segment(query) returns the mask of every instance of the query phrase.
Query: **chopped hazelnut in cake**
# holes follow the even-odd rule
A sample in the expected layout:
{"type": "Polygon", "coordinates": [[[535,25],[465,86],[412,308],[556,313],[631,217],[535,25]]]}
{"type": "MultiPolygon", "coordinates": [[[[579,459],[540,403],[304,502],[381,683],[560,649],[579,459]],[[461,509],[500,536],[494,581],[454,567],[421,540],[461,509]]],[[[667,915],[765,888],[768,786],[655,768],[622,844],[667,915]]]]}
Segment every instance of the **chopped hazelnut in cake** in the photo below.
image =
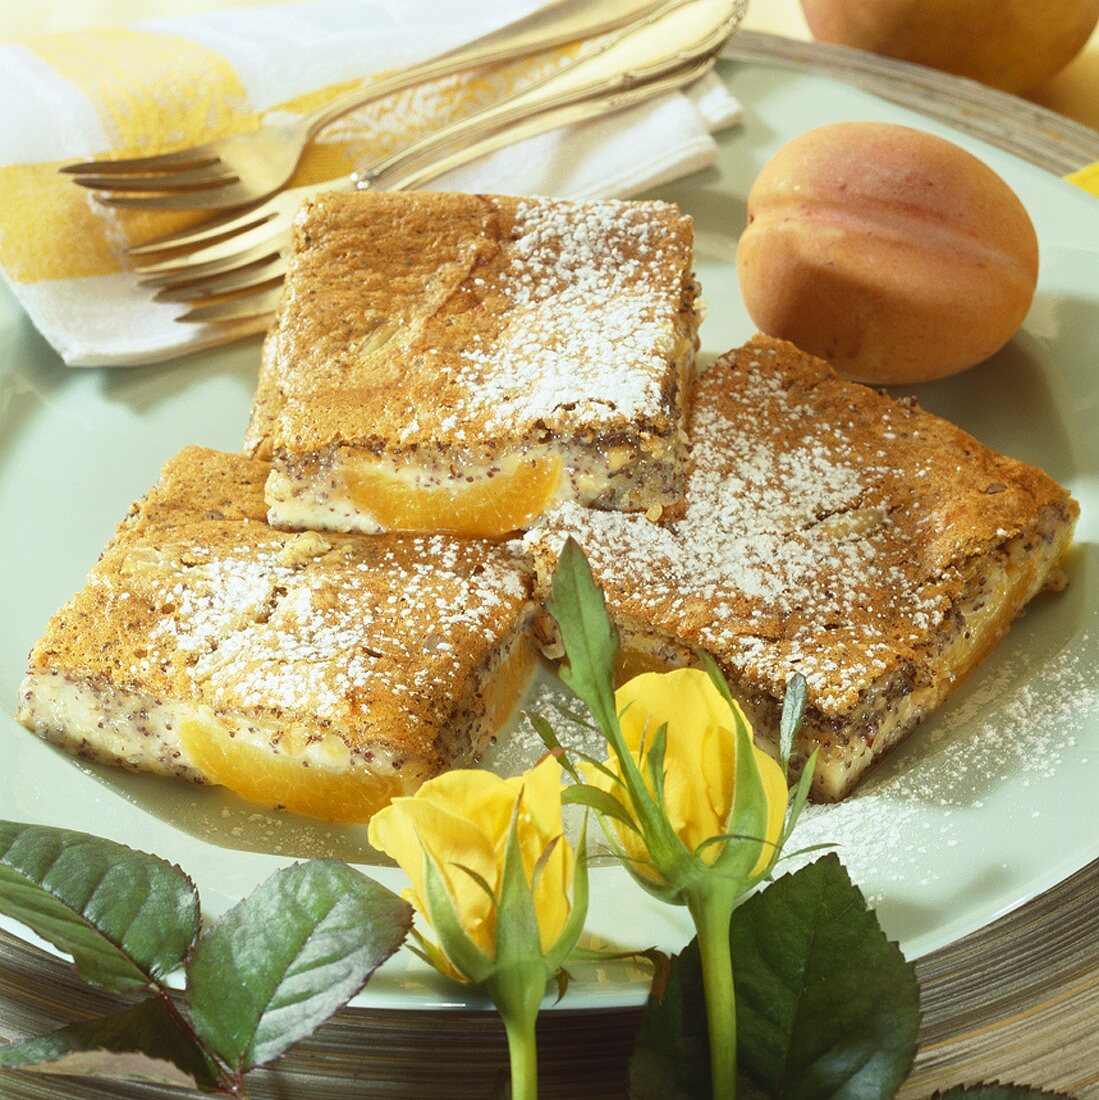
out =
{"type": "Polygon", "coordinates": [[[550,582],[558,550],[567,534],[581,542],[619,627],[629,670],[690,663],[699,647],[716,657],[764,741],[776,739],[780,700],[792,673],[801,672],[808,683],[808,709],[795,749],[796,766],[819,747],[813,791],[818,800],[842,799],[868,767],[944,700],[1007,631],[1016,614],[1043,587],[1056,586],[1079,508],[1068,493],[1038,469],[993,452],[953,425],[921,410],[913,400],[898,401],[837,376],[828,365],[781,341],[758,337],[719,360],[699,381],[692,412],[692,465],[683,517],[661,525],[636,516],[586,510],[566,503],[527,534],[543,588],[550,582]]]}
{"type": "Polygon", "coordinates": [[[166,464],[160,483],[131,511],[78,594],[55,615],[31,654],[17,718],[34,732],[85,758],[229,787],[248,799],[335,820],[362,821],[394,795],[410,792],[427,776],[471,759],[506,720],[534,667],[529,569],[500,544],[441,536],[363,536],[275,531],[266,524],[262,488],[270,466],[245,457],[190,446],[166,464]]]}
{"type": "Polygon", "coordinates": [[[553,503],[569,500],[604,509],[643,510],[673,508],[681,502],[685,476],[685,416],[698,330],[690,219],[665,202],[584,201],[416,192],[321,195],[298,216],[283,301],[268,339],[245,450],[274,463],[265,491],[273,526],[367,532],[431,530],[495,538],[527,526],[553,503]]]}

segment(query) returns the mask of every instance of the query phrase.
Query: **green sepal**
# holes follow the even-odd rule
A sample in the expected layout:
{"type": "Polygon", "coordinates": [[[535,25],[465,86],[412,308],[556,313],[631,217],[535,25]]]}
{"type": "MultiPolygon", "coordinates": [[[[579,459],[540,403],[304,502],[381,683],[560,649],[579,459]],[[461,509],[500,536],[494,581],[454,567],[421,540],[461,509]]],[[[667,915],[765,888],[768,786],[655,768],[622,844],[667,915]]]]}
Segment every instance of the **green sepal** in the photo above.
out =
{"type": "Polygon", "coordinates": [[[598,727],[587,717],[580,714],[563,703],[556,699],[551,699],[550,703],[563,717],[589,731],[594,732],[600,732],[598,727]]]}
{"type": "Polygon", "coordinates": [[[727,845],[712,865],[714,871],[727,878],[738,879],[747,885],[757,877],[751,874],[763,851],[768,817],[766,795],[750,732],[745,723],[739,723],[734,735],[736,743],[735,750],[734,803],[727,824],[727,832],[747,838],[727,845]]]}
{"type": "MultiPolygon", "coordinates": [[[[559,627],[567,663],[560,672],[563,680],[589,708],[618,760],[622,781],[630,796],[635,820],[657,871],[677,885],[694,880],[700,868],[672,828],[663,809],[652,797],[633,755],[625,744],[614,703],[613,678],[618,642],[607,612],[603,594],[596,584],[587,561],[578,544],[569,537],[560,555],[552,593],[546,604],[559,627]]],[[[601,814],[600,819],[612,847],[616,846],[601,814]]],[[[633,875],[651,893],[650,884],[633,875]]]]}
{"type": "Polygon", "coordinates": [[[562,804],[570,804],[583,805],[593,810],[598,814],[607,816],[623,823],[635,832],[639,831],[637,825],[624,807],[613,795],[599,788],[584,784],[577,784],[564,789],[562,793],[562,804]]]}
{"type": "Polygon", "coordinates": [[[65,829],[0,821],[0,911],[24,924],[60,950],[72,956],[79,973],[87,982],[114,993],[143,989],[178,968],[199,929],[198,897],[193,882],[181,869],[157,857],[108,840],[65,829]]]}
{"type": "Polygon", "coordinates": [[[744,717],[740,706],[730,692],[727,682],[723,673],[712,656],[704,650],[698,649],[695,652],[712,682],[728,705],[733,714],[735,726],[734,732],[739,733],[743,730],[750,738],[752,733],[744,717]]]}
{"type": "Polygon", "coordinates": [[[490,900],[494,906],[498,905],[498,900],[492,887],[482,875],[474,869],[460,863],[455,862],[451,862],[450,865],[465,874],[480,887],[490,900]]]}
{"type": "Polygon", "coordinates": [[[784,860],[797,858],[809,854],[820,851],[833,851],[840,846],[835,843],[830,842],[811,845],[788,852],[784,850],[780,858],[780,862],[784,860]]]}
{"type": "Polygon", "coordinates": [[[607,611],[603,593],[596,584],[589,565],[578,543],[569,536],[562,549],[546,607],[557,624],[565,650],[566,663],[560,669],[561,680],[586,704],[604,733],[617,725],[613,689],[614,671],[619,645],[617,635],[607,611]]]}
{"type": "Polygon", "coordinates": [[[782,849],[791,835],[806,804],[809,796],[819,748],[814,748],[805,764],[790,805],[786,821],[783,830],[779,848],[782,849]]]}
{"type": "MultiPolygon", "coordinates": [[[[621,777],[600,761],[588,754],[574,749],[572,754],[620,786],[623,786],[621,777]]],[[[580,782],[584,782],[584,778],[581,775],[580,782]]]]}
{"type": "Polygon", "coordinates": [[[723,833],[708,838],[700,843],[696,848],[694,853],[697,857],[708,848],[718,844],[734,841],[744,841],[759,845],[761,850],[765,847],[777,848],[777,845],[761,836],[736,833],[723,833]]]}
{"type": "Polygon", "coordinates": [[[780,761],[784,776],[788,774],[788,766],[794,739],[803,721],[807,696],[807,683],[802,673],[794,672],[787,683],[782,708],[780,723],[780,761]]]}
{"type": "Polygon", "coordinates": [[[569,753],[561,743],[549,722],[543,717],[535,712],[525,711],[525,716],[546,747],[555,757],[569,776],[576,782],[582,782],[582,778],[569,757],[569,753]]]}
{"type": "MultiPolygon", "coordinates": [[[[542,955],[538,919],[533,894],[533,882],[528,884],[518,838],[518,818],[522,797],[521,791],[516,800],[508,830],[501,878],[500,901],[496,911],[496,965],[501,968],[542,955]]],[[[543,985],[549,976],[550,972],[543,973],[543,985]]]]}
{"type": "Polygon", "coordinates": [[[548,862],[556,848],[563,840],[563,834],[558,834],[545,845],[535,864],[531,874],[530,889],[533,894],[548,862]]]}
{"type": "Polygon", "coordinates": [[[664,802],[664,781],[665,777],[664,766],[667,738],[667,723],[662,723],[656,732],[648,749],[646,760],[647,769],[656,801],[663,806],[664,802]]]}
{"type": "Polygon", "coordinates": [[[589,904],[589,884],[586,835],[587,829],[587,820],[586,816],[581,830],[575,858],[572,895],[569,915],[556,942],[550,947],[546,954],[547,967],[551,972],[560,970],[566,960],[572,956],[584,928],[589,904]]]}
{"type": "Polygon", "coordinates": [[[494,971],[495,961],[480,950],[465,931],[461,924],[442,874],[435,860],[421,840],[424,857],[425,904],[428,918],[435,931],[441,951],[459,972],[474,984],[480,984],[494,971]]]}
{"type": "Polygon", "coordinates": [[[558,969],[554,976],[554,980],[556,987],[557,995],[554,1001],[554,1006],[560,1003],[566,994],[572,977],[569,971],[562,967],[558,969]]]}

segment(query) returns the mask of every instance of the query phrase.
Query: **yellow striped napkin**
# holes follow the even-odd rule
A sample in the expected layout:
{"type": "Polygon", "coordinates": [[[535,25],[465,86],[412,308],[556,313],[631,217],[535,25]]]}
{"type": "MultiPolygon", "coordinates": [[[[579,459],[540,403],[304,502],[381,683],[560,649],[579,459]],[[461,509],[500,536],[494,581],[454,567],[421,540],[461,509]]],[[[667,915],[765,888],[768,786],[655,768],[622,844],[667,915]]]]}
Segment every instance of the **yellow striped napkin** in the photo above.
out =
{"type": "MultiPolygon", "coordinates": [[[[229,10],[0,44],[0,97],[9,107],[0,118],[0,270],[39,330],[70,365],[127,365],[166,359],[206,345],[214,334],[205,327],[176,323],[181,306],[153,303],[126,266],[124,246],[199,221],[202,216],[111,212],[57,171],[62,164],[110,153],[127,157],[170,150],[255,128],[284,112],[310,111],[367,78],[418,61],[510,21],[537,6],[540,0],[484,0],[476,6],[441,0],[324,0],[273,7],[229,10]]],[[[709,75],[684,94],[672,94],[622,114],[533,138],[437,179],[438,188],[585,197],[628,195],[711,164],[717,151],[710,132],[737,121],[740,108],[717,78],[709,75]]],[[[372,104],[328,128],[303,158],[293,185],[341,177],[454,117],[474,110],[566,61],[575,48],[565,47],[533,58],[439,81],[372,104]]]]}

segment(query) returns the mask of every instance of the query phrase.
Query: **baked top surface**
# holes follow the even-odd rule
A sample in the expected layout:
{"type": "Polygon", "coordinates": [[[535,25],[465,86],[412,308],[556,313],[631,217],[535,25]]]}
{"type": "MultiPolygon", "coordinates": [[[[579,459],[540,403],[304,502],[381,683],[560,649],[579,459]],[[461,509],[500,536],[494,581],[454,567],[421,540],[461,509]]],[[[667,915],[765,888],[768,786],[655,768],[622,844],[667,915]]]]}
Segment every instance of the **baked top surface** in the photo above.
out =
{"type": "Polygon", "coordinates": [[[657,202],[573,202],[555,199],[412,192],[320,195],[298,215],[282,306],[268,340],[249,436],[250,449],[267,440],[278,453],[312,452],[343,444],[390,451],[440,443],[460,448],[484,442],[525,442],[534,434],[668,433],[677,427],[678,359],[693,352],[692,222],[673,205],[657,202]]]}
{"type": "Polygon", "coordinates": [[[989,450],[955,426],[922,410],[912,401],[899,402],[836,375],[828,365],[783,342],[760,336],[724,356],[701,379],[692,404],[692,464],[684,518],[662,526],[620,513],[588,512],[566,503],[527,535],[528,544],[543,552],[573,534],[584,548],[613,608],[635,620],[707,650],[779,698],[792,671],[806,675],[812,705],[827,715],[852,711],[874,682],[901,664],[931,661],[937,632],[973,574],[975,563],[1014,536],[1033,531],[1051,512],[1069,524],[1078,510],[1065,491],[1040,470],[989,450]]]}
{"type": "Polygon", "coordinates": [[[442,537],[351,536],[273,531],[263,520],[262,488],[270,466],[238,455],[189,446],[166,464],[160,483],[130,513],[82,589],[53,619],[31,655],[30,672],[57,669],[106,681],[121,689],[207,704],[217,709],[295,727],[302,732],[336,729],[354,750],[376,745],[432,759],[438,733],[474,670],[510,633],[529,600],[528,569],[501,545],[442,537]]]}

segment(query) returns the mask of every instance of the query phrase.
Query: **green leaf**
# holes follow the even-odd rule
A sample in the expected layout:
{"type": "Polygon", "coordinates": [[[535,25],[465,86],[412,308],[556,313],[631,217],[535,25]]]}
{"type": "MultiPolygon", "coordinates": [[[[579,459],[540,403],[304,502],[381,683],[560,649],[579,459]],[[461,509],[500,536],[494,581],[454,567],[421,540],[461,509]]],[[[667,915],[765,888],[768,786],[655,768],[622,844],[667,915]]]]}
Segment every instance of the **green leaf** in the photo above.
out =
{"type": "Polygon", "coordinates": [[[644,1012],[629,1067],[630,1097],[634,1100],[704,1100],[711,1095],[706,1012],[697,939],[693,939],[680,955],[672,957],[669,968],[662,974],[663,988],[650,996],[644,1012]]]}
{"type": "Polygon", "coordinates": [[[178,868],[158,858],[113,842],[64,829],[0,821],[0,911],[24,924],[71,957],[83,979],[114,993],[143,988],[178,967],[199,930],[198,896],[192,881],[178,868]]]}
{"type": "MultiPolygon", "coordinates": [[[[781,879],[743,903],[733,914],[731,937],[736,996],[741,1095],[803,1100],[892,1096],[914,1060],[919,1019],[918,990],[913,968],[885,936],[836,857],[830,856],[781,879]]],[[[637,1100],[703,1100],[710,1095],[707,1027],[698,944],[694,941],[674,959],[663,995],[649,997],[630,1066],[631,1095],[637,1100]]]]}
{"type": "Polygon", "coordinates": [[[562,790],[562,804],[577,804],[587,806],[599,814],[611,817],[625,824],[636,832],[638,827],[628,812],[618,800],[611,794],[598,788],[586,785],[573,785],[562,790]]]}
{"type": "Polygon", "coordinates": [[[607,611],[603,594],[595,582],[589,565],[579,545],[570,537],[566,541],[560,553],[547,608],[559,627],[567,664],[560,668],[560,677],[588,707],[604,732],[617,726],[613,687],[618,640],[607,611]]]}
{"type": "Polygon", "coordinates": [[[0,1047],[0,1066],[49,1073],[151,1081],[162,1085],[211,1088],[218,1083],[213,1068],[200,1048],[179,1029],[161,999],[153,997],[121,1012],[105,1017],[71,1024],[43,1037],[0,1047]]]}
{"type": "Polygon", "coordinates": [[[280,870],[229,911],[200,938],[187,965],[190,1011],[200,1038],[233,1069],[242,1071],[275,1059],[294,1042],[306,1036],[359,991],[376,968],[399,948],[411,926],[411,908],[405,901],[344,863],[319,859],[280,870]]]}
{"type": "Polygon", "coordinates": [[[1057,1092],[1045,1091],[1031,1087],[994,1083],[955,1087],[946,1092],[935,1091],[931,1100],[1007,1100],[1041,1100],[1041,1098],[1063,1098],[1069,1100],[1068,1094],[1057,1092]]]}
{"type": "Polygon", "coordinates": [[[731,933],[736,981],[740,1071],[766,1095],[792,1100],[837,1097],[891,1096],[907,1075],[914,1059],[919,1018],[919,992],[913,966],[906,961],[895,943],[888,940],[836,856],[830,855],[787,876],[747,900],[734,914],[731,933]]]}
{"type": "Polygon", "coordinates": [[[803,721],[807,695],[807,684],[803,675],[795,672],[787,682],[780,722],[780,761],[784,775],[787,774],[789,761],[794,739],[803,721]]]}

